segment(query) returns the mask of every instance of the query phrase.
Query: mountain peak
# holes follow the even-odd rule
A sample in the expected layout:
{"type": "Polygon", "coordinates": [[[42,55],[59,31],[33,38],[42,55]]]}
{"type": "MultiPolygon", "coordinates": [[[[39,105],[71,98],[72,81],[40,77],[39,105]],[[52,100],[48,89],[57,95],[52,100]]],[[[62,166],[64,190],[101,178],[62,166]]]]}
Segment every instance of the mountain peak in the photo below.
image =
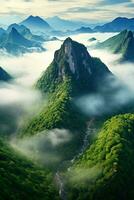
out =
{"type": "Polygon", "coordinates": [[[65,39],[63,44],[72,43],[74,41],[69,37],[65,39]]]}
{"type": "MultiPolygon", "coordinates": [[[[85,63],[88,62],[91,57],[90,56],[88,52],[86,47],[84,45],[77,42],[73,40],[69,37],[63,42],[63,44],[59,50],[55,52],[55,58],[54,58],[56,62],[59,62],[59,58],[60,60],[62,59],[67,63],[68,67],[66,67],[65,72],[67,68],[72,74],[76,74],[77,78],[80,76],[79,73],[80,67],[82,68],[84,64],[86,68],[89,65],[85,63]]],[[[63,73],[63,68],[62,71],[63,73]]],[[[89,68],[88,70],[90,71],[89,68]]]]}
{"type": "Polygon", "coordinates": [[[11,31],[11,32],[16,33],[18,33],[18,31],[13,27],[11,31]]]}
{"type": "Polygon", "coordinates": [[[124,17],[118,17],[114,19],[113,22],[116,21],[128,20],[128,18],[124,17]]]}
{"type": "Polygon", "coordinates": [[[29,18],[30,19],[34,18],[33,14],[32,16],[31,14],[27,19],[29,18]]]}
{"type": "Polygon", "coordinates": [[[30,15],[27,19],[28,20],[37,20],[44,21],[41,17],[37,16],[30,15]]]}
{"type": "Polygon", "coordinates": [[[12,27],[11,31],[8,35],[8,37],[7,42],[10,43],[17,45],[19,45],[27,47],[32,47],[32,42],[29,40],[28,40],[24,37],[13,27],[12,27]]]}
{"type": "Polygon", "coordinates": [[[25,26],[32,30],[34,32],[41,32],[39,31],[44,32],[46,30],[50,30],[52,29],[48,23],[42,18],[38,16],[34,16],[32,15],[30,16],[20,23],[20,24],[25,26]]]}
{"type": "Polygon", "coordinates": [[[8,39],[9,38],[13,37],[15,40],[15,36],[16,38],[21,35],[19,33],[13,26],[9,34],[9,35],[8,39]]]}
{"type": "Polygon", "coordinates": [[[133,38],[134,36],[133,37],[133,32],[131,31],[127,31],[127,37],[129,38],[133,38]]]}
{"type": "MultiPolygon", "coordinates": [[[[82,44],[75,41],[68,37],[62,44],[60,49],[55,52],[54,58],[50,66],[49,65],[50,70],[50,72],[48,68],[48,72],[49,74],[52,69],[52,73],[48,75],[53,79],[49,81],[49,83],[44,83],[41,87],[43,86],[43,88],[40,88],[40,82],[38,87],[46,92],[47,92],[46,86],[48,87],[55,82],[55,83],[62,82],[67,78],[71,78],[75,83],[75,87],[83,90],[84,91],[88,91],[93,89],[94,87],[97,88],[98,81],[100,76],[104,78],[105,74],[110,74],[110,72],[106,66],[98,59],[96,58],[92,58],[88,52],[86,47],[82,44]],[[98,69],[102,67],[102,70],[98,69]]],[[[42,78],[44,82],[46,82],[47,71],[42,78]]]]}

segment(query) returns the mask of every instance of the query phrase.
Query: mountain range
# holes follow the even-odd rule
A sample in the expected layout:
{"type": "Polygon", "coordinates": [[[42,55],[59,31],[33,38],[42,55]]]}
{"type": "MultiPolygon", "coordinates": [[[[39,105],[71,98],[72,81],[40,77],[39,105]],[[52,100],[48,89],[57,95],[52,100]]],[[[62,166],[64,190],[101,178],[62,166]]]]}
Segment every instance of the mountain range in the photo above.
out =
{"type": "Polygon", "coordinates": [[[5,34],[1,35],[0,40],[0,48],[7,51],[9,53],[14,54],[12,55],[17,55],[29,52],[38,51],[44,51],[44,48],[42,47],[40,42],[38,41],[31,40],[27,39],[22,35],[14,28],[12,28],[10,32],[9,30],[9,33],[3,33],[5,34]]]}
{"type": "Polygon", "coordinates": [[[53,16],[55,17],[46,18],[46,20],[51,27],[53,27],[53,29],[63,31],[63,32],[66,31],[71,30],[75,30],[81,28],[83,26],[88,27],[89,25],[88,23],[80,21],[66,20],[61,18],[57,16],[53,16]]]}
{"type": "Polygon", "coordinates": [[[119,17],[115,19],[111,22],[105,24],[101,26],[96,26],[94,29],[95,32],[119,32],[124,30],[125,29],[131,30],[134,31],[134,18],[129,18],[119,17]]]}
{"type": "Polygon", "coordinates": [[[82,144],[83,139],[83,135],[86,129],[87,116],[83,114],[77,107],[74,102],[75,98],[77,98],[82,95],[93,93],[99,90],[100,85],[107,85],[108,89],[107,77],[113,77],[112,73],[108,69],[104,63],[102,63],[100,59],[91,57],[88,52],[85,46],[79,43],[74,41],[70,38],[67,38],[63,43],[60,49],[55,52],[53,61],[36,84],[36,88],[42,92],[42,95],[48,95],[48,103],[47,108],[45,108],[36,116],[29,122],[27,123],[25,127],[21,133],[21,137],[27,137],[35,135],[40,132],[40,133],[45,130],[62,129],[66,129],[73,133],[71,141],[70,141],[65,144],[53,149],[54,153],[56,152],[58,156],[60,152],[62,160],[66,159],[71,159],[78,149],[82,144]]]}
{"type": "Polygon", "coordinates": [[[69,30],[73,32],[77,32],[78,29],[80,33],[95,32],[120,32],[126,29],[133,31],[134,31],[134,18],[128,18],[120,17],[116,18],[112,21],[104,24],[105,25],[101,25],[93,27],[93,25],[91,23],[79,22],[64,20],[58,17],[51,17],[53,18],[46,19],[48,23],[50,23],[54,29],[56,29],[62,31],[66,31],[68,32],[69,30]],[[91,29],[91,31],[87,30],[90,29],[91,29]]]}
{"type": "MultiPolygon", "coordinates": [[[[134,163],[133,159],[134,151],[134,104],[127,101],[127,106],[124,99],[128,95],[128,87],[126,92],[126,88],[99,58],[92,57],[84,45],[75,41],[68,37],[63,42],[60,48],[55,51],[53,60],[48,67],[44,66],[44,71],[33,87],[42,95],[41,108],[28,119],[23,119],[21,122],[22,127],[11,137],[4,134],[1,126],[0,141],[0,200],[21,200],[25,199],[32,200],[76,200],[134,200],[134,163]],[[94,106],[99,99],[103,102],[98,105],[98,111],[103,109],[109,111],[96,114],[88,114],[76,103],[81,97],[85,110],[87,102],[83,100],[88,98],[88,105],[94,106]],[[27,153],[27,144],[32,154],[27,153]],[[56,135],[58,131],[64,133],[56,135]],[[38,162],[38,159],[43,160],[43,162],[38,162]],[[120,114],[128,112],[132,112],[128,114],[120,114]],[[55,161],[49,162],[52,158],[55,161]],[[47,142],[45,138],[50,138],[47,142]],[[23,148],[19,147],[19,142],[23,148]],[[112,105],[116,102],[116,106],[112,105]],[[113,106],[111,110],[110,104],[113,106]],[[22,154],[26,154],[27,158],[22,154]],[[36,148],[39,144],[39,149],[36,148]],[[59,187],[59,194],[57,190],[59,187]]],[[[19,24],[11,24],[7,30],[0,28],[0,48],[14,55],[18,55],[28,52],[45,50],[42,46],[46,33],[50,35],[56,33],[57,26],[63,31],[70,33],[90,33],[99,31],[102,32],[121,32],[103,42],[97,44],[95,47],[108,50],[115,54],[121,54],[120,65],[125,61],[134,62],[134,40],[133,25],[134,19],[118,18],[102,26],[98,26],[94,29],[84,26],[73,31],[74,22],[63,20],[57,17],[46,19],[50,22],[50,26],[43,18],[31,16],[19,24]],[[66,31],[66,27],[72,27],[72,31],[66,31]],[[55,27],[53,23],[57,20],[55,27]]],[[[0,81],[9,81],[13,78],[0,66],[0,81]]],[[[1,123],[4,118],[8,117],[8,124],[14,120],[9,114],[5,115],[1,112],[1,123]]],[[[93,42],[97,38],[91,37],[88,41],[93,42]]],[[[58,40],[55,37],[50,40],[58,40]]],[[[13,112],[17,111],[13,107],[13,112]]],[[[6,123],[3,128],[7,127],[6,123]]]]}
{"type": "MultiPolygon", "coordinates": [[[[89,23],[85,22],[73,21],[65,20],[56,16],[48,18],[45,20],[42,18],[38,16],[32,16],[32,15],[27,18],[18,24],[12,24],[8,27],[7,31],[11,31],[12,28],[14,28],[20,33],[28,39],[40,40],[43,41],[44,37],[47,39],[49,35],[54,36],[63,36],[71,34],[85,33],[104,32],[118,32],[122,31],[126,29],[133,31],[134,29],[134,18],[130,18],[130,19],[122,17],[119,17],[110,22],[100,26],[96,26],[95,28],[89,23]]],[[[0,30],[0,35],[1,35],[6,32],[2,27],[0,30]]]]}
{"type": "Polygon", "coordinates": [[[23,21],[19,23],[21,24],[19,25],[23,25],[30,29],[33,33],[45,33],[47,31],[52,31],[52,29],[50,25],[43,19],[42,18],[37,16],[32,16],[32,15],[30,16],[23,21]]]}
{"type": "Polygon", "coordinates": [[[44,37],[39,35],[35,35],[31,33],[30,28],[29,30],[26,26],[17,24],[15,23],[16,24],[12,24],[8,27],[7,32],[8,33],[9,33],[13,30],[11,29],[14,28],[24,37],[29,40],[32,40],[37,42],[41,42],[45,41],[45,38],[44,37]]]}

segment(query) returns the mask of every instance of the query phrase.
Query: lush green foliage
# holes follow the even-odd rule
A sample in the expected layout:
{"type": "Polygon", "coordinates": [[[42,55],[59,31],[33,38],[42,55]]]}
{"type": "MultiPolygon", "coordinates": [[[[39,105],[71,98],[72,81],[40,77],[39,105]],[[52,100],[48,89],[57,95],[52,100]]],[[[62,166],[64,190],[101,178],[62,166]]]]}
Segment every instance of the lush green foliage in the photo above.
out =
{"type": "Polygon", "coordinates": [[[105,81],[106,77],[112,75],[112,74],[108,69],[106,65],[98,58],[92,58],[87,51],[86,47],[83,45],[68,38],[64,41],[64,42],[60,49],[55,52],[54,60],[44,73],[37,83],[37,88],[41,90],[44,93],[49,92],[54,92],[58,85],[66,80],[65,78],[67,78],[72,79],[70,83],[73,91],[71,95],[75,96],[79,96],[83,94],[84,93],[89,93],[93,91],[97,90],[100,85],[100,80],[102,84],[105,84],[105,81]],[[72,70],[69,61],[68,62],[70,56],[72,56],[73,61],[72,62],[74,66],[73,72],[72,70]],[[70,50],[71,48],[71,52],[70,54],[70,50]]]}
{"type": "Polygon", "coordinates": [[[36,86],[43,94],[47,94],[49,101],[47,107],[44,108],[31,122],[27,124],[25,129],[21,132],[23,137],[36,134],[45,130],[51,130],[56,128],[61,129],[67,129],[72,133],[72,137],[71,141],[63,145],[58,146],[54,151],[59,153],[63,160],[72,159],[82,144],[84,132],[86,131],[86,127],[87,117],[79,111],[78,107],[74,104],[76,98],[84,94],[87,94],[93,91],[96,91],[100,85],[100,79],[103,85],[107,75],[111,75],[111,73],[105,65],[98,58],[93,58],[89,55],[85,46],[74,41],[69,38],[67,38],[59,50],[55,52],[54,60],[41,77],[38,81],[36,86]],[[71,61],[68,60],[73,57],[71,61]]]}
{"type": "MultiPolygon", "coordinates": [[[[70,94],[71,94],[72,90],[70,82],[70,79],[66,79],[63,83],[58,86],[54,93],[51,94],[50,97],[48,105],[41,113],[33,119],[23,131],[22,134],[23,137],[33,135],[45,130],[51,130],[56,128],[61,129],[65,129],[70,130],[71,138],[69,141],[63,144],[58,145],[57,147],[53,148],[53,153],[56,154],[61,157],[62,160],[69,159],[71,159],[76,153],[79,148],[82,144],[83,139],[83,133],[86,128],[86,118],[78,112],[74,105],[70,94]]],[[[54,166],[49,166],[52,167],[54,166]]]]}
{"type": "Polygon", "coordinates": [[[83,118],[76,109],[73,103],[73,98],[89,92],[97,90],[101,78],[103,82],[106,76],[107,75],[111,75],[111,73],[108,69],[100,60],[96,58],[92,58],[88,53],[85,46],[74,41],[72,41],[69,37],[62,45],[60,50],[56,51],[54,59],[52,63],[44,73],[37,83],[36,87],[41,90],[43,94],[46,93],[49,95],[49,102],[48,107],[43,110],[38,116],[33,119],[24,132],[26,134],[33,134],[37,132],[45,129],[62,128],[73,130],[82,130],[85,125],[83,118]],[[77,64],[75,67],[76,68],[73,74],[71,70],[69,65],[67,56],[65,52],[66,47],[72,44],[72,52],[74,59],[77,64]],[[82,55],[86,56],[85,57],[83,62],[82,55]],[[85,64],[82,63],[85,61],[85,64]]]}
{"type": "Polygon", "coordinates": [[[115,200],[119,199],[126,200],[133,200],[134,196],[134,192],[133,188],[134,182],[134,161],[133,157],[134,153],[134,114],[126,114],[117,116],[116,116],[105,122],[99,134],[97,139],[93,143],[81,157],[80,159],[76,161],[69,174],[70,174],[69,184],[69,189],[71,190],[70,194],[69,199],[90,200],[115,200]]]}
{"type": "Polygon", "coordinates": [[[50,200],[55,199],[55,200],[59,199],[58,194],[53,183],[52,176],[50,172],[44,169],[38,167],[30,161],[29,161],[24,157],[23,157],[16,152],[10,147],[7,144],[3,143],[0,139],[0,186],[1,184],[0,191],[0,199],[3,200],[9,199],[12,200],[22,200],[26,199],[31,200],[50,200]]]}
{"type": "Polygon", "coordinates": [[[84,123],[84,118],[79,116],[78,110],[77,112],[72,102],[71,94],[72,92],[72,88],[70,83],[70,79],[66,79],[63,83],[58,86],[54,93],[51,94],[50,97],[48,105],[40,114],[39,112],[39,116],[35,117],[26,129],[26,130],[25,134],[34,134],[45,129],[63,128],[72,130],[83,129],[84,123]]]}
{"type": "Polygon", "coordinates": [[[123,31],[117,35],[111,38],[110,38],[102,43],[101,43],[97,46],[100,48],[107,48],[114,53],[118,53],[122,54],[122,60],[125,61],[134,61],[133,50],[134,52],[134,36],[132,32],[130,31],[126,30],[124,31],[123,31]]]}

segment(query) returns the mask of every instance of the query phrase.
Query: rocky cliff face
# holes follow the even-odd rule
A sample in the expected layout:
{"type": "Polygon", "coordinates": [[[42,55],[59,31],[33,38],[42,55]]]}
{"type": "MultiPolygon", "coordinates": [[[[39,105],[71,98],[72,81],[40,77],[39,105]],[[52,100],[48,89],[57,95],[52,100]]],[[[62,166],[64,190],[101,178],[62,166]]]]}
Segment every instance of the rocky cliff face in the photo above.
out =
{"type": "Polygon", "coordinates": [[[54,58],[51,64],[43,75],[39,80],[37,84],[37,87],[43,92],[49,92],[50,87],[52,89],[54,84],[60,83],[64,81],[65,79],[69,77],[72,81],[73,86],[79,91],[82,90],[86,92],[90,92],[97,89],[100,84],[100,82],[104,81],[107,76],[111,75],[111,73],[105,65],[105,64],[101,62],[98,58],[92,58],[88,52],[86,47],[83,45],[79,43],[74,41],[70,38],[67,38],[62,45],[60,49],[55,52],[54,58]]]}

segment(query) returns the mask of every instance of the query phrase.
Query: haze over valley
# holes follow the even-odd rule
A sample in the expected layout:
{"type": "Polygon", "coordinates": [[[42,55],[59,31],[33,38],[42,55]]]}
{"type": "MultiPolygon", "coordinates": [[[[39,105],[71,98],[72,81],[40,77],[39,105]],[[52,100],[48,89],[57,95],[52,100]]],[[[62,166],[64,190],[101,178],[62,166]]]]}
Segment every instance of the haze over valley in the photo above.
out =
{"type": "Polygon", "coordinates": [[[107,3],[103,1],[87,2],[80,2],[77,8],[74,0],[69,4],[65,1],[63,7],[63,2],[56,1],[52,4],[60,7],[53,9],[51,1],[25,1],[19,0],[19,4],[10,0],[11,9],[14,14],[13,9],[17,12],[11,17],[6,5],[3,1],[3,9],[0,9],[0,21],[1,25],[0,30],[0,181],[2,186],[0,190],[0,200],[25,200],[115,200],[119,199],[126,200],[134,200],[134,191],[133,187],[134,181],[134,163],[133,159],[134,145],[134,28],[134,18],[130,8],[134,2],[132,1],[118,2],[110,1],[107,3]],[[29,15],[24,14],[27,9],[26,5],[32,9],[27,12],[29,15]],[[122,9],[122,15],[117,11],[116,7],[122,9]],[[46,7],[46,14],[42,9],[41,5],[46,7]],[[87,14],[91,8],[95,10],[88,15],[87,14]],[[131,13],[129,14],[125,11],[125,7],[131,13]],[[99,13],[103,11],[104,17],[99,13]],[[71,19],[72,13],[75,14],[71,19]],[[50,11],[47,10],[50,5],[50,11]]]}

